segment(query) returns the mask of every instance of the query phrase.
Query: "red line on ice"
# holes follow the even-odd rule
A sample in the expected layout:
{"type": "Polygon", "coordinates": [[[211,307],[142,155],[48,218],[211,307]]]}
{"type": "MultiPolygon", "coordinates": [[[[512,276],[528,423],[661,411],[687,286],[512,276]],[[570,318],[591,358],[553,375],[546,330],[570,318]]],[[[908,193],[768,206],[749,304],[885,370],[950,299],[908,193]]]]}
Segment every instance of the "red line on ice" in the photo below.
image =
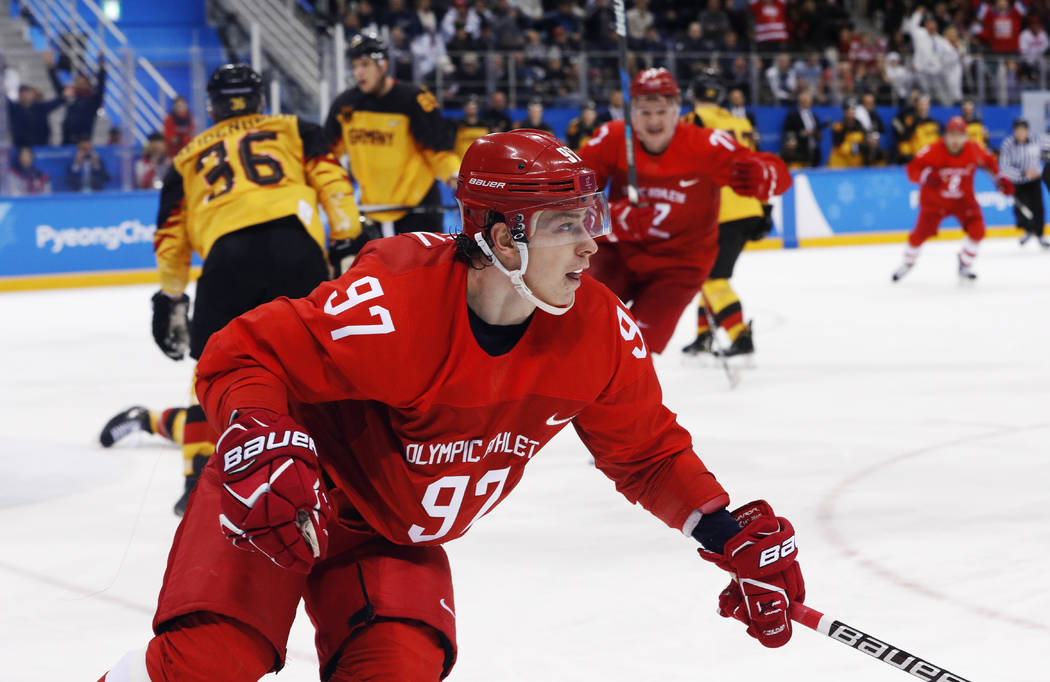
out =
{"type": "Polygon", "coordinates": [[[1050,424],[1040,424],[1032,426],[999,428],[987,433],[956,439],[907,452],[867,467],[845,478],[827,492],[822,499],[817,511],[818,520],[833,546],[844,555],[878,576],[900,587],[936,601],[941,601],[983,617],[1031,630],[1050,632],[1050,628],[1042,623],[1011,615],[1002,611],[967,602],[938,591],[929,586],[901,575],[874,559],[863,555],[847,541],[834,526],[836,502],[853,485],[870,475],[891,467],[904,461],[957,445],[994,438],[1013,433],[1048,428],[1050,424]]]}

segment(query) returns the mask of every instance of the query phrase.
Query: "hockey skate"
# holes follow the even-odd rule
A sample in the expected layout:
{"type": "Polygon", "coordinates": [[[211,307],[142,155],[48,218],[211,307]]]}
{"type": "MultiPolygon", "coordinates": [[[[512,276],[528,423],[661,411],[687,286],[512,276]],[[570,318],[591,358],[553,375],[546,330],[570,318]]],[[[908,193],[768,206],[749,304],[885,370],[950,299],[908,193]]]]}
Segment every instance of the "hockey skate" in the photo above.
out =
{"type": "Polygon", "coordinates": [[[1019,238],[1019,245],[1024,246],[1030,239],[1034,235],[1030,232],[1026,232],[1019,238]]]}
{"type": "Polygon", "coordinates": [[[714,350],[716,356],[728,358],[739,356],[752,356],[754,353],[753,336],[751,321],[744,327],[726,350],[714,350]]]}
{"type": "Polygon", "coordinates": [[[683,348],[682,351],[685,355],[692,356],[696,356],[705,353],[711,353],[713,340],[710,329],[698,334],[697,338],[691,343],[683,348]]]}
{"type": "Polygon", "coordinates": [[[907,274],[909,273],[913,266],[913,265],[905,263],[900,266],[892,275],[892,281],[897,282],[907,274]]]}
{"type": "Polygon", "coordinates": [[[1044,237],[1040,237],[1038,240],[1039,245],[1044,249],[1050,249],[1050,240],[1044,237]]]}
{"type": "Polygon", "coordinates": [[[141,431],[152,433],[150,422],[150,415],[148,409],[143,406],[133,406],[111,418],[104,427],[99,438],[101,445],[107,448],[132,433],[141,431]]]}
{"type": "Polygon", "coordinates": [[[960,258],[958,269],[958,273],[961,281],[966,282],[970,282],[977,279],[977,275],[973,270],[972,266],[964,265],[960,258]]]}

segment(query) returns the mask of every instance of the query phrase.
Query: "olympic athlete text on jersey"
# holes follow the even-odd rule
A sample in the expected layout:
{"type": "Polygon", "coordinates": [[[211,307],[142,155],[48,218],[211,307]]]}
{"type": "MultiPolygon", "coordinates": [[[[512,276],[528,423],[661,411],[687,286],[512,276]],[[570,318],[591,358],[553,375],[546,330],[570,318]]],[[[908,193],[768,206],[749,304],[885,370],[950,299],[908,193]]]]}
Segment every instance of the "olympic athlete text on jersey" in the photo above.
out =
{"type": "MultiPolygon", "coordinates": [[[[327,243],[317,204],[323,205],[329,220],[330,240],[352,242],[362,231],[349,177],[330,154],[321,127],[289,115],[264,115],[261,77],[245,64],[231,64],[218,67],[208,82],[209,110],[216,124],[198,135],[177,154],[162,186],[154,245],[162,290],[153,296],[153,331],[156,342],[169,357],[178,360],[186,354],[197,360],[211,335],[241,313],[279,296],[304,296],[329,276],[323,255],[327,243]],[[197,287],[192,320],[188,319],[189,300],[185,293],[194,251],[205,261],[197,287]]],[[[102,431],[101,442],[107,446],[136,427],[166,436],[182,445],[185,459],[185,487],[174,511],[181,515],[206,458],[213,450],[215,437],[194,397],[189,408],[173,408],[159,414],[137,406],[115,416],[102,431]]]]}
{"type": "Polygon", "coordinates": [[[369,679],[433,682],[447,675],[456,658],[455,607],[449,566],[442,544],[465,533],[508,495],[546,443],[570,423],[620,492],[671,526],[702,542],[701,556],[735,575],[718,600],[721,614],[747,622],[750,634],[769,647],[785,645],[791,635],[790,602],[805,598],[792,527],[761,501],[729,514],[725,490],[693,451],[690,437],[663,403],[648,347],[630,314],[609,290],[585,274],[598,237],[609,230],[608,204],[594,174],[562,141],[539,131],[521,130],[483,136],[467,150],[456,195],[463,220],[463,234],[412,233],[370,243],[344,276],[322,285],[306,298],[265,303],[213,336],[199,367],[198,393],[211,422],[225,431],[175,538],[148,648],[124,657],[112,678],[255,680],[283,663],[286,640],[300,598],[315,624],[322,679],[339,682],[369,679]]]}
{"type": "Polygon", "coordinates": [[[959,115],[949,119],[944,137],[922,148],[906,168],[909,179],[920,184],[919,213],[915,227],[909,236],[902,264],[893,274],[892,281],[898,281],[908,273],[918,258],[922,244],[937,233],[941,222],[948,216],[956,216],[966,233],[958,257],[958,272],[961,279],[972,280],[977,278],[972,266],[985,231],[983,215],[975,197],[973,181],[977,168],[983,168],[993,175],[998,189],[1005,194],[1013,194],[1014,189],[1011,182],[999,174],[999,167],[994,157],[974,141],[967,139],[967,124],[959,115]]]}
{"type": "Polygon", "coordinates": [[[631,206],[627,199],[627,171],[624,121],[612,121],[602,126],[580,152],[585,164],[596,170],[601,187],[608,183],[614,221],[612,237],[601,243],[592,265],[592,274],[630,305],[652,351],[663,352],[685,307],[694,299],[709,274],[718,252],[719,187],[730,186],[741,195],[767,200],[770,195],[784,193],[792,182],[783,161],[771,154],[754,152],[738,143],[730,132],[699,127],[679,121],[679,87],[667,69],[650,69],[637,73],[631,85],[631,114],[640,206],[631,206]]]}

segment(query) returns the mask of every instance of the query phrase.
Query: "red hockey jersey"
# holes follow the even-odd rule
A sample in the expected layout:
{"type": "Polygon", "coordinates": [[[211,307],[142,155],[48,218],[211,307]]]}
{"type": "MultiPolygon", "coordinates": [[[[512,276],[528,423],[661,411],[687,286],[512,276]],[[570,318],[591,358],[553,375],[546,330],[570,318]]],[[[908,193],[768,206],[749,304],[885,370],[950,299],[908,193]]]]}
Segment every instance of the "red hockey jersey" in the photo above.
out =
{"type": "Polygon", "coordinates": [[[973,141],[967,140],[959,154],[955,155],[949,153],[944,141],[940,139],[924,147],[907,166],[907,176],[913,182],[922,183],[920,193],[920,207],[955,208],[962,204],[976,203],[973,183],[974,173],[978,167],[986,168],[994,177],[999,174],[998,164],[993,156],[973,141]],[[940,187],[932,188],[924,182],[926,169],[941,176],[943,183],[940,187]]]}
{"type": "Polygon", "coordinates": [[[754,22],[756,43],[785,43],[789,40],[787,16],[787,3],[782,0],[773,0],[769,2],[762,0],[749,0],[749,6],[754,22]]]}
{"type": "MultiPolygon", "coordinates": [[[[683,266],[704,262],[703,250],[717,246],[720,187],[728,184],[730,163],[735,155],[753,153],[736,142],[732,133],[678,122],[670,146],[661,155],[648,154],[635,137],[634,145],[640,201],[655,205],[653,225],[642,242],[649,255],[683,261],[683,266]]],[[[584,163],[597,172],[599,186],[603,188],[610,179],[609,199],[613,201],[627,197],[627,173],[624,120],[609,122],[600,127],[579,153],[584,163]]],[[[614,220],[613,235],[620,228],[614,220]]],[[[782,176],[789,177],[785,166],[782,176]]]]}
{"type": "Polygon", "coordinates": [[[631,315],[606,288],[585,275],[573,308],[560,318],[537,311],[520,341],[508,354],[492,358],[479,346],[471,331],[465,294],[468,266],[454,259],[454,246],[449,235],[413,233],[369,243],[347,273],[300,300],[278,299],[241,316],[211,338],[198,365],[197,393],[212,425],[222,427],[236,408],[259,407],[293,415],[314,437],[323,469],[353,506],[340,519],[352,527],[370,527],[397,544],[439,544],[462,535],[515,488],[528,462],[570,421],[600,468],[628,500],[639,503],[670,526],[681,529],[694,509],[712,511],[728,501],[726,493],[692,450],[690,437],[662,402],[661,391],[646,347],[631,315]]]}
{"type": "Polygon", "coordinates": [[[1010,53],[1017,53],[1019,49],[1019,39],[1027,9],[1023,2],[1017,1],[1009,9],[1001,13],[994,7],[994,3],[981,3],[977,13],[977,20],[980,24],[981,30],[980,36],[989,47],[991,51],[999,54],[1010,53]]]}

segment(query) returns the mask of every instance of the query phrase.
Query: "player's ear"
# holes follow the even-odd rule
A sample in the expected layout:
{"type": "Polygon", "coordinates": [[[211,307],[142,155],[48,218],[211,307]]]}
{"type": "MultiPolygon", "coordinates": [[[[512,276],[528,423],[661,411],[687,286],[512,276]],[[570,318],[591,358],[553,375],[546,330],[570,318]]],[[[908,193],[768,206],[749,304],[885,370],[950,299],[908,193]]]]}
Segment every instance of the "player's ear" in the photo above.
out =
{"type": "Polygon", "coordinates": [[[517,247],[505,222],[497,222],[490,228],[490,237],[494,254],[497,255],[504,264],[508,264],[516,260],[519,256],[517,247]]]}

